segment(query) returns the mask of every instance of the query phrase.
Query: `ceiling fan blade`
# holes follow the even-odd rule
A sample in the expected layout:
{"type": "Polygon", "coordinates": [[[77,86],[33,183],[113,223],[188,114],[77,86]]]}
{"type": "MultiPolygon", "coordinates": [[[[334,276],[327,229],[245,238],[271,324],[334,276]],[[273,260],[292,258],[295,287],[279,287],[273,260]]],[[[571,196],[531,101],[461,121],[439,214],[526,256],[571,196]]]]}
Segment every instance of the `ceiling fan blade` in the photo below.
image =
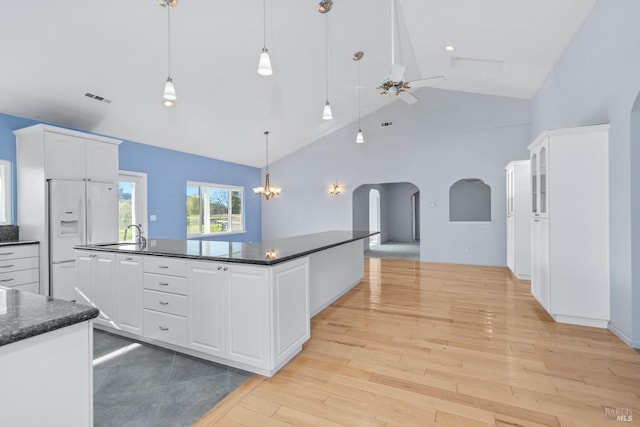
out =
{"type": "Polygon", "coordinates": [[[389,77],[390,80],[394,82],[399,82],[404,80],[404,78],[405,66],[398,64],[393,64],[392,67],[391,73],[389,77]]]}
{"type": "Polygon", "coordinates": [[[425,87],[430,86],[434,84],[436,84],[444,80],[446,76],[432,76],[434,77],[430,77],[409,82],[410,87],[413,88],[425,87]]]}
{"type": "Polygon", "coordinates": [[[402,91],[397,95],[401,100],[410,105],[412,105],[418,102],[418,98],[417,98],[410,93],[406,91],[402,91]]]}

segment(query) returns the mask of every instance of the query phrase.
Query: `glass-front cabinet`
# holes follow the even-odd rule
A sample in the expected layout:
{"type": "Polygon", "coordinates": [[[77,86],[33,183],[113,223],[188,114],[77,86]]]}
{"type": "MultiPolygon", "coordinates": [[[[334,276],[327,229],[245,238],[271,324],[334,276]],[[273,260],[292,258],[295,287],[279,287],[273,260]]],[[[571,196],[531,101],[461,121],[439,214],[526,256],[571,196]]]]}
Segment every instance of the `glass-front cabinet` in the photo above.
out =
{"type": "Polygon", "coordinates": [[[545,141],[532,151],[530,156],[531,162],[531,192],[532,202],[531,204],[533,217],[547,217],[548,209],[548,142],[545,141]]]}

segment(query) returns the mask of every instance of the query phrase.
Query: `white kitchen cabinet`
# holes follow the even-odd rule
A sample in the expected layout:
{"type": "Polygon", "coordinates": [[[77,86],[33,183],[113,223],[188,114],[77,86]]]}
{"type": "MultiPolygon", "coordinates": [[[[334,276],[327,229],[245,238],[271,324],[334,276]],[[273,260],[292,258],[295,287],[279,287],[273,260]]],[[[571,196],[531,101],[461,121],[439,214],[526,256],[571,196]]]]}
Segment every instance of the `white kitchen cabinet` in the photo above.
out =
{"type": "Polygon", "coordinates": [[[609,217],[608,124],[578,128],[545,131],[528,147],[531,153],[532,239],[532,293],[557,322],[606,328],[610,318],[609,297],[609,217]]]}
{"type": "Polygon", "coordinates": [[[189,348],[226,359],[226,304],[228,288],[228,266],[218,263],[194,261],[189,261],[187,281],[188,279],[190,300],[189,315],[188,344],[189,348]]]}
{"type": "Polygon", "coordinates": [[[45,168],[45,175],[47,179],[88,179],[98,181],[113,182],[118,180],[118,145],[103,140],[91,139],[92,135],[86,134],[79,136],[67,132],[61,133],[57,131],[48,131],[44,132],[45,168]]]}
{"type": "Polygon", "coordinates": [[[39,244],[11,244],[9,245],[0,245],[0,285],[34,293],[39,293],[39,244]]]}
{"type": "Polygon", "coordinates": [[[525,160],[510,162],[506,167],[506,210],[507,232],[507,266],[518,279],[531,279],[531,232],[530,227],[531,207],[530,184],[530,160],[525,160]]]}
{"type": "Polygon", "coordinates": [[[144,285],[143,296],[144,318],[143,335],[148,338],[182,347],[187,347],[188,313],[188,297],[187,288],[179,285],[186,282],[187,260],[174,258],[150,256],[144,256],[143,260],[144,276],[143,281],[144,285]]]}
{"type": "Polygon", "coordinates": [[[142,256],[116,255],[116,278],[115,285],[117,293],[118,323],[121,330],[138,335],[143,335],[143,269],[142,256]]]}
{"type": "Polygon", "coordinates": [[[271,327],[270,316],[270,288],[268,278],[268,270],[260,267],[234,265],[229,267],[228,273],[229,287],[227,302],[227,312],[229,313],[226,331],[228,339],[227,359],[264,369],[270,369],[270,360],[271,327]]]}
{"type": "Polygon", "coordinates": [[[115,278],[115,254],[111,253],[101,252],[77,251],[76,256],[76,289],[78,293],[77,302],[93,305],[100,310],[100,316],[95,319],[95,323],[114,328],[118,325],[118,299],[115,278]]]}

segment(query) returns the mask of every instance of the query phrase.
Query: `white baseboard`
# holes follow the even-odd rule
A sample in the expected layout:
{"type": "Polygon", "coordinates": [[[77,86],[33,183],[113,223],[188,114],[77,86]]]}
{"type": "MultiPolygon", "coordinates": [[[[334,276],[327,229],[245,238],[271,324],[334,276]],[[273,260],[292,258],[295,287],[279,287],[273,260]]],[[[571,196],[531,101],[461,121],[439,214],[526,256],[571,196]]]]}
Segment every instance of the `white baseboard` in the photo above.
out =
{"type": "Polygon", "coordinates": [[[591,327],[607,329],[609,320],[587,318],[575,316],[559,315],[552,315],[555,321],[559,323],[573,324],[574,325],[591,327]]]}
{"type": "Polygon", "coordinates": [[[640,340],[634,340],[611,323],[609,323],[608,329],[621,340],[626,344],[631,347],[636,349],[640,349],[640,340]]]}

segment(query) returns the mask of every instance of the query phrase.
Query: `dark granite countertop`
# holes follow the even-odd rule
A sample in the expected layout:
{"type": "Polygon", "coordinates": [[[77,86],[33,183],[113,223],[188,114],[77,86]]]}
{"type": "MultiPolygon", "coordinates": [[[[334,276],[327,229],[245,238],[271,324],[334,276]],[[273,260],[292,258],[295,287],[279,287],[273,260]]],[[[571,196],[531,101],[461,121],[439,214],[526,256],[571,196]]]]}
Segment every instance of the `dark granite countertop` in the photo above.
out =
{"type": "Polygon", "coordinates": [[[40,244],[39,243],[39,241],[29,240],[21,240],[17,241],[1,241],[0,243],[0,247],[3,246],[24,245],[40,244]]]}
{"type": "Polygon", "coordinates": [[[378,233],[366,231],[327,231],[322,232],[268,241],[249,243],[244,242],[193,240],[149,240],[146,246],[142,247],[132,243],[123,243],[88,245],[74,247],[78,249],[134,254],[150,255],[229,262],[260,265],[272,265],[304,256],[316,252],[365,238],[378,233]]]}
{"type": "Polygon", "coordinates": [[[99,313],[98,309],[66,301],[9,288],[0,287],[0,346],[9,344],[95,318],[99,313]]]}

